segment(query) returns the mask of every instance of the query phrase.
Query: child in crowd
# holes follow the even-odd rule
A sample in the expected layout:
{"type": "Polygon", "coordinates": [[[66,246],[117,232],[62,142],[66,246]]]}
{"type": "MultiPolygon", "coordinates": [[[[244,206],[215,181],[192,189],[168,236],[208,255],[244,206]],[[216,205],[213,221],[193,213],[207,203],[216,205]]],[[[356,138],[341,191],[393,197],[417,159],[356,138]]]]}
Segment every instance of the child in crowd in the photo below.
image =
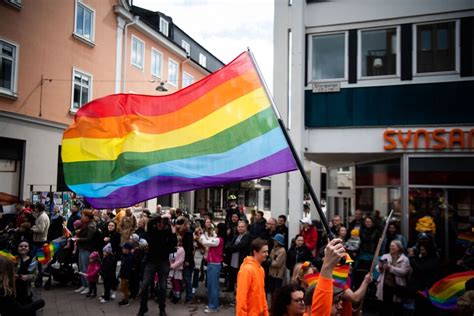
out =
{"type": "Polygon", "coordinates": [[[143,250],[140,247],[139,243],[140,239],[137,234],[133,234],[130,238],[130,242],[133,246],[132,253],[132,269],[133,273],[131,274],[129,283],[130,295],[130,299],[135,299],[139,292],[141,276],[142,276],[141,269],[141,265],[143,260],[144,254],[143,250]]]}
{"type": "Polygon", "coordinates": [[[129,283],[133,270],[133,259],[132,255],[133,245],[128,242],[123,244],[122,249],[121,266],[119,275],[120,279],[121,288],[123,295],[123,299],[118,303],[120,307],[129,306],[129,283]]]}
{"type": "Polygon", "coordinates": [[[102,265],[100,270],[100,274],[102,277],[104,284],[104,294],[100,300],[101,303],[105,303],[109,301],[111,297],[111,290],[113,286],[116,281],[116,261],[111,244],[109,243],[104,246],[103,251],[103,258],[102,265]]]}
{"type": "Polygon", "coordinates": [[[359,250],[360,244],[361,243],[359,235],[360,230],[355,228],[351,230],[351,236],[344,244],[345,248],[352,258],[356,257],[359,250]]]}
{"type": "Polygon", "coordinates": [[[96,250],[89,255],[89,261],[86,273],[82,273],[86,278],[88,282],[89,286],[89,293],[85,296],[88,297],[96,297],[97,295],[97,284],[99,276],[99,272],[101,267],[99,254],[96,250]]]}
{"type": "Polygon", "coordinates": [[[176,252],[170,254],[169,258],[170,264],[170,274],[172,286],[173,294],[174,294],[172,301],[175,305],[181,298],[181,288],[183,276],[183,269],[185,256],[185,252],[182,246],[182,238],[178,237],[177,243],[176,252]]]}
{"type": "Polygon", "coordinates": [[[200,238],[203,233],[203,229],[200,227],[196,227],[194,233],[194,260],[195,266],[194,266],[192,286],[193,286],[193,294],[195,294],[199,284],[199,281],[200,273],[202,273],[203,264],[204,256],[206,251],[206,247],[204,247],[200,241],[200,238]]]}

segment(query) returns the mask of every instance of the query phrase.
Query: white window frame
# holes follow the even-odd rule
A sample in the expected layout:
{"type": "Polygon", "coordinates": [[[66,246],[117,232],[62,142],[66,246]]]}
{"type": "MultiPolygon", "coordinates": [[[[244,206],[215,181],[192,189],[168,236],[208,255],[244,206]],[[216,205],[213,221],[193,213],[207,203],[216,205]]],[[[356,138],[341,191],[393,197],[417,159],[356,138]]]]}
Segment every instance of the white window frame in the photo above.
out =
{"type": "Polygon", "coordinates": [[[348,32],[346,29],[345,31],[327,32],[316,33],[308,34],[309,36],[308,67],[307,76],[308,76],[307,80],[310,84],[314,83],[323,82],[337,82],[348,81],[348,32]],[[344,78],[320,79],[312,79],[312,68],[313,62],[312,58],[313,54],[313,37],[315,36],[334,35],[338,34],[344,34],[344,39],[345,37],[344,43],[345,47],[344,48],[344,78]]]}
{"type": "Polygon", "coordinates": [[[202,67],[206,68],[207,66],[207,59],[206,55],[205,55],[201,53],[199,53],[199,63],[202,67]]]}
{"type": "Polygon", "coordinates": [[[194,82],[194,77],[190,74],[186,72],[183,71],[183,81],[182,88],[184,88],[193,84],[194,82]],[[191,79],[191,82],[187,85],[185,85],[186,82],[185,77],[187,77],[191,79]]]}
{"type": "Polygon", "coordinates": [[[162,78],[163,72],[164,57],[162,52],[161,52],[155,48],[152,47],[151,54],[151,72],[152,76],[159,78],[162,78]],[[156,54],[160,59],[160,66],[159,73],[155,73],[154,71],[155,69],[153,59],[154,54],[156,54]]]}
{"type": "Polygon", "coordinates": [[[142,70],[142,72],[145,68],[145,42],[138,37],[132,34],[131,42],[130,59],[131,65],[138,69],[142,70]],[[133,58],[134,56],[133,47],[134,41],[137,41],[143,45],[142,60],[142,65],[139,64],[134,62],[133,58]]]}
{"type": "Polygon", "coordinates": [[[388,79],[399,78],[401,73],[401,25],[394,25],[392,26],[386,26],[373,28],[369,28],[359,29],[357,37],[358,37],[357,50],[357,75],[358,79],[363,80],[373,80],[388,79]],[[392,75],[368,76],[362,76],[362,32],[367,31],[385,30],[387,29],[396,29],[396,43],[397,47],[396,54],[397,54],[396,59],[396,73],[392,75]]]}
{"type": "Polygon", "coordinates": [[[79,69],[73,66],[72,73],[71,98],[70,111],[70,113],[75,113],[82,107],[80,107],[76,109],[74,106],[74,93],[75,79],[75,75],[76,73],[89,77],[88,103],[92,100],[93,90],[92,92],[93,86],[93,75],[89,73],[79,69]]]}
{"type": "Polygon", "coordinates": [[[185,50],[188,56],[190,55],[190,53],[191,47],[189,43],[183,39],[181,43],[181,47],[185,50]]]}
{"type": "Polygon", "coordinates": [[[164,35],[168,37],[169,35],[169,22],[165,19],[162,17],[160,17],[159,24],[159,31],[163,33],[164,35]]]}
{"type": "MultiPolygon", "coordinates": [[[[4,95],[8,97],[12,97],[17,98],[18,71],[19,57],[19,53],[20,45],[14,42],[5,39],[1,37],[0,36],[0,40],[5,43],[14,47],[14,53],[12,65],[13,69],[12,74],[12,80],[11,78],[12,85],[11,89],[7,89],[2,87],[0,87],[0,95],[4,95]]],[[[4,58],[8,58],[10,57],[6,57],[4,58]]]]}
{"type": "Polygon", "coordinates": [[[91,7],[87,5],[83,2],[79,0],[75,0],[74,20],[73,33],[74,37],[86,43],[86,44],[90,44],[94,45],[95,43],[95,21],[96,11],[91,7]],[[86,37],[82,34],[77,33],[76,28],[77,22],[78,6],[81,6],[88,10],[92,12],[91,21],[91,37],[90,39],[86,37]]]}
{"type": "Polygon", "coordinates": [[[170,58],[168,60],[168,78],[167,82],[171,85],[175,87],[179,86],[178,85],[179,73],[179,63],[174,60],[170,58]],[[173,62],[176,66],[176,82],[171,81],[170,78],[170,64],[172,64],[173,62]]]}
{"type": "Polygon", "coordinates": [[[413,77],[440,76],[447,75],[459,74],[460,72],[460,19],[449,19],[445,20],[436,20],[413,24],[412,29],[413,39],[412,46],[413,48],[412,61],[413,77]],[[417,26],[422,25],[427,25],[441,23],[445,23],[449,22],[455,22],[455,70],[445,71],[419,73],[417,73],[417,55],[418,51],[417,42],[417,26]]]}

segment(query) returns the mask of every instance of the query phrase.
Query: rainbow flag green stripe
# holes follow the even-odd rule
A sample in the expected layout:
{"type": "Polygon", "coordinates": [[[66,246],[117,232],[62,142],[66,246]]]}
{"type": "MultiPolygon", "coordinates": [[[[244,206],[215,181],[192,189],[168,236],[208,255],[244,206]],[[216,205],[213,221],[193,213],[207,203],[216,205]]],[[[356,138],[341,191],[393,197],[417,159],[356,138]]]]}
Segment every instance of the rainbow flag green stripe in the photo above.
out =
{"type": "Polygon", "coordinates": [[[271,107],[271,103],[262,85],[249,54],[243,53],[227,66],[198,82],[173,94],[160,97],[121,94],[105,97],[91,102],[77,112],[74,123],[63,133],[62,156],[66,184],[76,193],[84,196],[93,207],[100,208],[126,207],[156,196],[263,177],[297,169],[296,164],[271,107]]]}
{"type": "Polygon", "coordinates": [[[143,153],[139,152],[125,152],[119,155],[118,160],[102,161],[89,161],[70,163],[64,163],[64,167],[66,178],[66,182],[70,185],[74,185],[86,183],[104,183],[116,180],[130,173],[150,165],[176,160],[189,158],[200,155],[225,152],[248,141],[262,135],[271,130],[278,127],[278,123],[275,118],[271,108],[267,108],[239,124],[234,126],[219,133],[212,137],[189,145],[150,152],[143,153]],[[84,173],[84,170],[96,170],[94,174],[84,173]]]}

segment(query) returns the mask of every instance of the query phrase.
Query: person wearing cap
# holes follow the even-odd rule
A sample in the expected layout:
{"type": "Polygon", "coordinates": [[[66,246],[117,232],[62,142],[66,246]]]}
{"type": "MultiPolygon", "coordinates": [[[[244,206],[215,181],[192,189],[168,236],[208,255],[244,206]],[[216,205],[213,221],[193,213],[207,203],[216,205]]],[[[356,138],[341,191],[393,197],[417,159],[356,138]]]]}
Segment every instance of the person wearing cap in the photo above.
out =
{"type": "Polygon", "coordinates": [[[318,235],[317,230],[314,226],[310,218],[309,217],[305,217],[300,220],[301,225],[302,225],[300,233],[303,236],[304,242],[306,246],[312,254],[314,258],[315,257],[317,252],[316,245],[317,247],[318,235]]]}
{"type": "Polygon", "coordinates": [[[231,222],[232,216],[234,214],[240,215],[238,206],[236,202],[237,202],[237,198],[236,196],[232,194],[227,197],[228,203],[229,203],[228,206],[225,211],[226,211],[225,223],[227,227],[229,226],[231,222]]]}
{"type": "Polygon", "coordinates": [[[269,268],[268,287],[269,292],[273,295],[274,291],[282,286],[286,268],[286,251],[284,247],[285,243],[284,236],[281,234],[277,234],[272,238],[273,242],[273,248],[270,254],[271,263],[269,268]]]}
{"type": "Polygon", "coordinates": [[[110,296],[113,285],[114,287],[116,276],[116,266],[117,264],[111,243],[107,243],[102,249],[103,257],[101,268],[99,273],[103,279],[104,289],[104,295],[100,299],[100,303],[105,303],[109,301],[111,297],[110,296]]]}

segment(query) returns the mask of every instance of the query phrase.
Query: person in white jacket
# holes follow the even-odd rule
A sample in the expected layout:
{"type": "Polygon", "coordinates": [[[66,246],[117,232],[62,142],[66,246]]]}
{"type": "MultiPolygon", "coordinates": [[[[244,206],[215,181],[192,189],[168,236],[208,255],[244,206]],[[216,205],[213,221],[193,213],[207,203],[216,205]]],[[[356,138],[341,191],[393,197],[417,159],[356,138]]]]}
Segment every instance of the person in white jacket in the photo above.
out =
{"type": "Polygon", "coordinates": [[[48,232],[50,224],[50,220],[48,216],[45,211],[45,207],[43,204],[37,203],[35,206],[36,217],[35,224],[30,228],[33,233],[33,241],[37,247],[41,247],[47,240],[48,232]]]}
{"type": "Polygon", "coordinates": [[[379,263],[376,268],[380,273],[378,280],[376,295],[378,299],[384,302],[384,312],[388,313],[387,315],[403,315],[402,305],[403,299],[399,296],[404,290],[406,291],[407,280],[410,273],[411,269],[408,257],[403,252],[404,249],[402,243],[398,240],[393,240],[390,244],[390,250],[388,254],[384,254],[380,259],[379,263]]]}

